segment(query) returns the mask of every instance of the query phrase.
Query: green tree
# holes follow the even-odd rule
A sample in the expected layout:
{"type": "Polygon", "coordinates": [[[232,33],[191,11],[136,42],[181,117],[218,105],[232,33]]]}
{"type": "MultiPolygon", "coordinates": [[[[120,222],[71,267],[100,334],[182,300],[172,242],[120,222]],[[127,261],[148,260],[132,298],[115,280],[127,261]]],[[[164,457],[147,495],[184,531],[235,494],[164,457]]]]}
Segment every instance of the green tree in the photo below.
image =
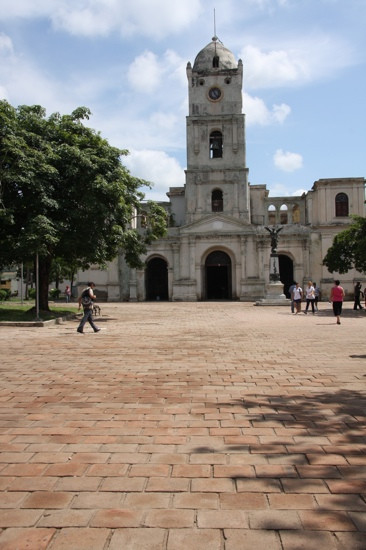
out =
{"type": "Polygon", "coordinates": [[[366,272],[366,218],[353,215],[353,223],[346,229],[337,234],[334,238],[332,246],[328,250],[326,255],[323,260],[323,265],[326,265],[328,269],[331,273],[336,272],[343,274],[354,268],[360,272],[366,272]]]}
{"type": "Polygon", "coordinates": [[[114,148],[94,130],[85,126],[82,121],[89,119],[90,111],[81,106],[69,115],[51,114],[47,119],[45,110],[40,106],[21,106],[15,108],[5,101],[0,101],[0,265],[12,264],[34,260],[37,253],[39,258],[39,310],[48,310],[48,288],[52,263],[55,259],[85,269],[92,264],[103,265],[114,258],[120,250],[124,252],[128,263],[133,267],[141,266],[141,256],[152,241],[164,235],[166,228],[166,214],[163,208],[155,203],[143,204],[142,186],[149,186],[148,182],[134,177],[121,162],[121,156],[128,155],[127,151],[114,148]],[[132,230],[130,221],[145,208],[149,209],[147,229],[143,231],[132,230]]]}

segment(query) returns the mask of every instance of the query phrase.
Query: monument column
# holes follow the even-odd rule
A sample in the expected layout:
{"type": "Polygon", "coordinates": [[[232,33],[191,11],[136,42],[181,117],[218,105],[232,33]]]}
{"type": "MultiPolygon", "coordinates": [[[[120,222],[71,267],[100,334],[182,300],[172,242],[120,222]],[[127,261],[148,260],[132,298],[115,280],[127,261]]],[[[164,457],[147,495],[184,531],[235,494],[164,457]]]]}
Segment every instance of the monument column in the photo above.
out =
{"type": "Polygon", "coordinates": [[[283,226],[275,226],[267,227],[264,228],[270,233],[271,243],[271,250],[269,262],[269,281],[266,285],[266,297],[256,302],[256,305],[286,305],[289,301],[283,292],[283,285],[280,279],[279,260],[277,252],[279,233],[283,230],[283,226]]]}

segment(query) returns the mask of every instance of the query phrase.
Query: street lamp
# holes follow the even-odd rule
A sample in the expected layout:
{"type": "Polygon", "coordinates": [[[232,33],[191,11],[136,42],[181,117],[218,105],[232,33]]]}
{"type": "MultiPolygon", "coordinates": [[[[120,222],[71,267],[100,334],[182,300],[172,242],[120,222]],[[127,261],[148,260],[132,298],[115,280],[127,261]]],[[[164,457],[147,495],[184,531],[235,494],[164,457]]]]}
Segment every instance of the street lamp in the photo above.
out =
{"type": "Polygon", "coordinates": [[[36,256],[36,321],[40,321],[43,319],[40,319],[39,314],[39,256],[37,251],[36,256]]]}

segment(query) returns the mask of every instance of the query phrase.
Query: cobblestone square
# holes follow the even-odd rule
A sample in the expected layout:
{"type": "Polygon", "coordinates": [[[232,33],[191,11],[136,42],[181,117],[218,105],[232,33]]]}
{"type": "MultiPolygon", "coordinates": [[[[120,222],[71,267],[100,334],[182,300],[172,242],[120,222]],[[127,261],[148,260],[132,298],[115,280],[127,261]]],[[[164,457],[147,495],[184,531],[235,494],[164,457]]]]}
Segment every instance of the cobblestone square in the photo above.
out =
{"type": "Polygon", "coordinates": [[[169,302],[102,304],[103,317],[95,319],[102,331],[76,334],[77,319],[43,327],[0,326],[1,379],[0,400],[0,550],[92,550],[122,549],[129,550],[253,550],[312,550],[364,550],[366,546],[366,366],[365,311],[353,312],[353,303],[345,303],[340,326],[336,326],[330,304],[320,302],[318,315],[292,315],[289,307],[256,307],[251,303],[227,302],[167,303],[169,302]]]}

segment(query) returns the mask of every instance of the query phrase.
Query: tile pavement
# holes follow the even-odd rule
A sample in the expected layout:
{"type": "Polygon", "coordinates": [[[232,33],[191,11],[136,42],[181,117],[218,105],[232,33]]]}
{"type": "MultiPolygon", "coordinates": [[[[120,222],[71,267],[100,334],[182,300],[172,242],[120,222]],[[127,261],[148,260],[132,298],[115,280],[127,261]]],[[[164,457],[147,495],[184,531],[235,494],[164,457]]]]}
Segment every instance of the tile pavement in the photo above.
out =
{"type": "Polygon", "coordinates": [[[366,365],[365,312],[352,312],[352,304],[346,303],[341,326],[336,325],[328,304],[320,304],[319,315],[291,315],[288,307],[259,307],[239,302],[102,304],[101,333],[76,334],[76,320],[46,327],[0,327],[1,380],[0,395],[0,550],[121,550],[247,550],[319,550],[366,550],[366,365]]]}

